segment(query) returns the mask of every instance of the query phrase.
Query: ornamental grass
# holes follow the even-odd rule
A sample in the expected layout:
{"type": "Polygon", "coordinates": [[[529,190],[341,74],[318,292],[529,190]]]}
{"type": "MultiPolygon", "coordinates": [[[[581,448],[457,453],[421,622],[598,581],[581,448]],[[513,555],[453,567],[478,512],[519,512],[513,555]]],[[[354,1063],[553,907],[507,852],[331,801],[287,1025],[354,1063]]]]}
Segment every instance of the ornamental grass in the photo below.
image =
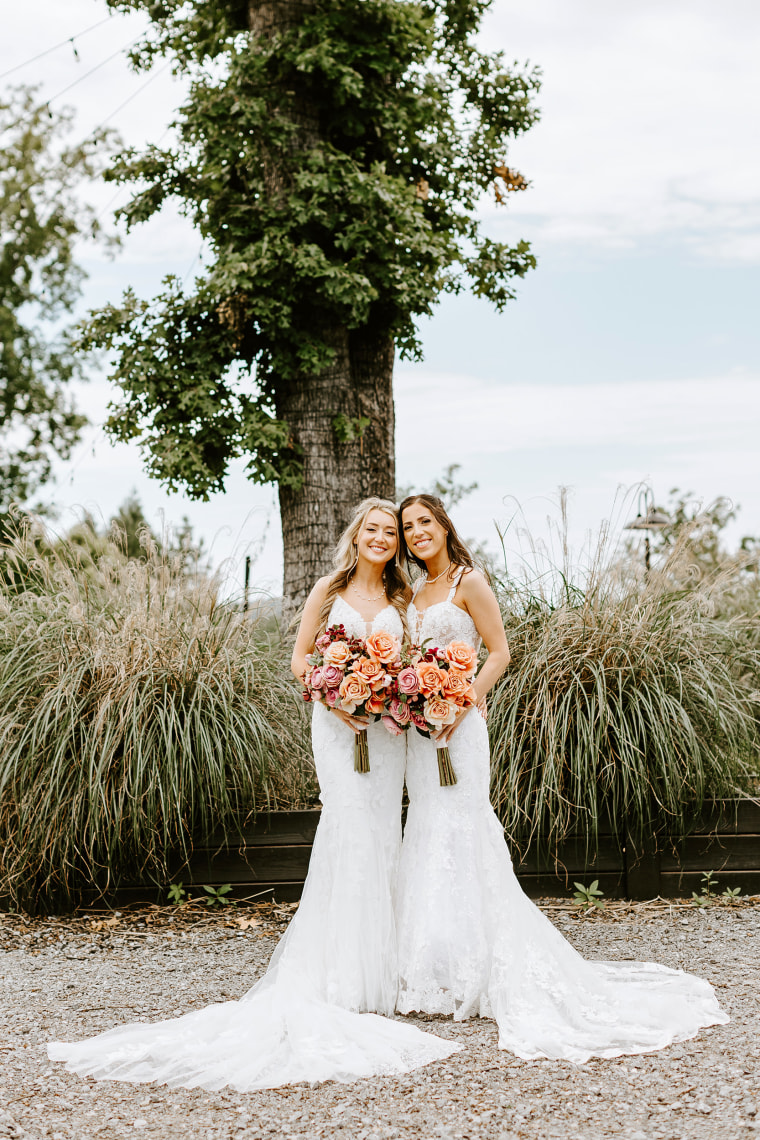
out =
{"type": "Polygon", "coordinates": [[[724,598],[736,590],[737,567],[683,585],[689,538],[686,532],[663,565],[643,575],[629,559],[616,563],[605,560],[605,540],[583,572],[568,563],[496,582],[513,662],[489,700],[492,759],[492,801],[509,834],[522,846],[531,839],[546,858],[570,832],[580,834],[593,852],[603,819],[618,837],[640,838],[654,826],[673,835],[686,834],[706,800],[730,798],[751,790],[758,774],[760,693],[759,621],[757,613],[739,609],[726,619],[724,598]]]}
{"type": "Polygon", "coordinates": [[[197,842],[224,827],[233,839],[241,820],[259,810],[296,805],[314,795],[306,718],[297,686],[290,679],[285,650],[272,617],[251,619],[219,600],[219,581],[187,569],[184,557],[158,549],[146,534],[145,558],[128,561],[116,539],[86,550],[65,542],[43,545],[26,530],[19,531],[3,551],[6,568],[15,567],[0,588],[0,896],[6,905],[31,911],[70,908],[90,889],[107,890],[127,881],[166,884],[197,842]]]}

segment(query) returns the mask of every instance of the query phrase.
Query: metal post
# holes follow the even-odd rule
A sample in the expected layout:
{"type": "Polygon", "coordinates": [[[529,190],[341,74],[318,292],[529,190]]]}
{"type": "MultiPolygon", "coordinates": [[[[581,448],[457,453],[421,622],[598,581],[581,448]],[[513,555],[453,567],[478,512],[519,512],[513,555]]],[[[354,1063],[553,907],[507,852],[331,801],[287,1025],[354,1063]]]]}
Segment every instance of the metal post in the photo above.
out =
{"type": "Polygon", "coordinates": [[[250,577],[251,559],[250,555],[246,555],[245,560],[244,591],[244,602],[243,611],[247,612],[249,608],[249,593],[250,577]]]}

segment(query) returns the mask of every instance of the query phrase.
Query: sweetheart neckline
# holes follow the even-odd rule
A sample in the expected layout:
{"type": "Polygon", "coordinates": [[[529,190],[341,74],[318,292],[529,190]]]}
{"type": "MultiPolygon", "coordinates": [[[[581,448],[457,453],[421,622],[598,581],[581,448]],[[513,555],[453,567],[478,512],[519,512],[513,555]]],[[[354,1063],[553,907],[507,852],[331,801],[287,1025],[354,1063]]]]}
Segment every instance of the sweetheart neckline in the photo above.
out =
{"type": "Polygon", "coordinates": [[[447,598],[437,603],[433,603],[422,609],[418,608],[414,600],[410,600],[409,607],[413,607],[418,615],[422,616],[430,610],[438,606],[447,605],[447,604],[452,606],[462,613],[469,617],[474,625],[474,621],[468,611],[457,605],[454,601],[447,598]]]}
{"type": "Polygon", "coordinates": [[[336,600],[341,601],[346,606],[363,622],[365,626],[373,625],[377,619],[388,610],[395,610],[395,607],[390,603],[382,609],[371,619],[367,619],[341,595],[336,595],[336,600]]]}

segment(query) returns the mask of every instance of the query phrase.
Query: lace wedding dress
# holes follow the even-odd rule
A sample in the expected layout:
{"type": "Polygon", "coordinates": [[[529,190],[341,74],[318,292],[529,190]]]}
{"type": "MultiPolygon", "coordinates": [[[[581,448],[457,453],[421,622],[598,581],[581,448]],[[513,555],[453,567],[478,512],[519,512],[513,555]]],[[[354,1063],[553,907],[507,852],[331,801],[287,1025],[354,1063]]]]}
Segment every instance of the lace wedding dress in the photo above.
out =
{"type": "MultiPolygon", "coordinates": [[[[706,980],[651,963],[586,961],[578,954],[519,888],[502,829],[489,803],[490,756],[486,723],[474,709],[450,738],[449,750],[458,783],[450,787],[440,787],[434,742],[409,732],[406,781],[410,801],[399,872],[397,915],[399,947],[399,1011],[450,1014],[459,1021],[476,1015],[496,1018],[500,1046],[527,1060],[541,1057],[576,1061],[652,1051],[695,1035],[701,1027],[729,1021],[706,980]]],[[[418,611],[411,602],[409,625],[416,637],[441,647],[456,639],[478,648],[481,642],[472,618],[454,602],[458,578],[445,601],[418,611]]]]}
{"type": "MultiPolygon", "coordinates": [[[[305,1081],[349,1081],[363,1076],[400,1074],[452,1054],[461,1047],[379,1014],[393,1015],[397,992],[396,938],[393,899],[401,837],[400,813],[406,752],[405,737],[393,737],[377,722],[368,728],[371,772],[362,775],[353,771],[354,732],[321,704],[314,705],[312,727],[313,749],[323,805],[300,907],[274,953],[265,976],[239,1000],[214,1004],[167,1021],[127,1024],[78,1043],[55,1042],[48,1046],[49,1058],[66,1062],[68,1070],[95,1078],[216,1089],[229,1085],[243,1091],[305,1081]]],[[[336,598],[328,623],[342,623],[350,636],[362,637],[380,629],[401,637],[401,620],[391,606],[375,617],[371,631],[344,599],[336,598]]]]}

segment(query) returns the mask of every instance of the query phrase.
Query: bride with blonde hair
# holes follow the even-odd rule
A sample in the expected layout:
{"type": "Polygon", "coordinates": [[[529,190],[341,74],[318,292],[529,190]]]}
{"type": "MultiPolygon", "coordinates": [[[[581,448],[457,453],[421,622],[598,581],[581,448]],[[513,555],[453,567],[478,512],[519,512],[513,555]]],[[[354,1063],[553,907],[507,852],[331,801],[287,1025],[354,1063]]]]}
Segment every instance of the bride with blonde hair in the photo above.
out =
{"type": "MultiPolygon", "coordinates": [[[[397,950],[393,898],[401,841],[401,804],[406,756],[406,737],[391,736],[382,725],[316,702],[312,722],[313,752],[323,805],[300,907],[273,955],[264,977],[237,1001],[218,1003],[160,1023],[126,1025],[77,1043],[55,1042],[48,1047],[50,1059],[65,1061],[69,1070],[95,1078],[216,1089],[228,1085],[243,1091],[305,1081],[349,1081],[362,1076],[400,1074],[454,1053],[460,1046],[379,1014],[394,1015],[397,992],[397,950]],[[370,771],[354,771],[354,734],[367,730],[370,771]]],[[[399,563],[399,538],[395,504],[378,497],[360,502],[336,549],[334,572],[318,580],[304,606],[291,664],[295,677],[302,678],[317,638],[329,625],[343,625],[348,638],[384,634],[402,641],[410,589],[399,563]]]]}

